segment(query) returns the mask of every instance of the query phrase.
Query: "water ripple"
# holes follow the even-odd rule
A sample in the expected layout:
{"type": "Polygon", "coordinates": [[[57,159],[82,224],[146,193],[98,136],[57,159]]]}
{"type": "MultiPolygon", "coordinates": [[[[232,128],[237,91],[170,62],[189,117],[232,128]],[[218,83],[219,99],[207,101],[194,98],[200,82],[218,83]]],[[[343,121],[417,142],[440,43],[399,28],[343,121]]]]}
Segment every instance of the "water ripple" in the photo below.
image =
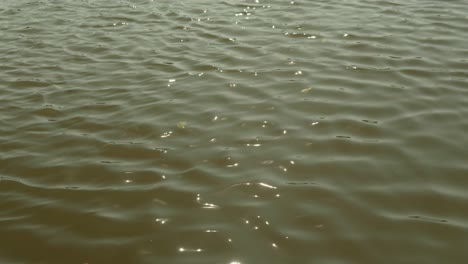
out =
{"type": "Polygon", "coordinates": [[[466,5],[461,1],[342,1],[191,1],[16,1],[8,0],[0,4],[0,28],[2,32],[0,72],[0,232],[0,262],[13,263],[165,263],[362,263],[441,263],[448,259],[462,263],[466,258],[466,187],[467,103],[466,5]]]}

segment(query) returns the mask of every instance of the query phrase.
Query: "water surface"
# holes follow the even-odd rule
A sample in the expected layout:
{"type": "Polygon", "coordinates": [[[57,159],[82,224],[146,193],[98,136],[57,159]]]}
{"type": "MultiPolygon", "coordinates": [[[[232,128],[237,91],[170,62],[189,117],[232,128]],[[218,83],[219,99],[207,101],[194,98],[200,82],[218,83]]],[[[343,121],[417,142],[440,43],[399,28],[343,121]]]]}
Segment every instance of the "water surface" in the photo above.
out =
{"type": "Polygon", "coordinates": [[[7,0],[0,3],[0,248],[0,263],[332,263],[464,263],[468,257],[468,149],[468,80],[468,6],[464,0],[324,1],[207,1],[89,0],[41,1],[7,0]]]}

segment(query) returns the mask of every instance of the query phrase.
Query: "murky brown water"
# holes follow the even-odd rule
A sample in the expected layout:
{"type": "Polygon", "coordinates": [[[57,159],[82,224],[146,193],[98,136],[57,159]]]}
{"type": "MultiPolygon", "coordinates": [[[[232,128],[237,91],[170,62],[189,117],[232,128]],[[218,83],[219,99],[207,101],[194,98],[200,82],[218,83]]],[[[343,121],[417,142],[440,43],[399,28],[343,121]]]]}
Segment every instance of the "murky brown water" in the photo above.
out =
{"type": "Polygon", "coordinates": [[[0,3],[0,263],[323,263],[327,264],[424,263],[465,263],[468,259],[468,118],[468,3],[464,0],[443,1],[415,0],[374,1],[354,0],[247,1],[49,0],[41,1],[6,0],[0,3]]]}

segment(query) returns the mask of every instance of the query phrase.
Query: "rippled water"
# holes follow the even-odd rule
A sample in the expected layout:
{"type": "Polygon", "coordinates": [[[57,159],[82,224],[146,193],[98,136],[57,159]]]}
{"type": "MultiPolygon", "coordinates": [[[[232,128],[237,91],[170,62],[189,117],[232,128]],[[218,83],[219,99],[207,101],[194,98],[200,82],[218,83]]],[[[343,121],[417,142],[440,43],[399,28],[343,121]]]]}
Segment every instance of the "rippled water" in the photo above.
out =
{"type": "Polygon", "coordinates": [[[0,4],[0,263],[12,263],[392,263],[464,263],[468,258],[468,136],[468,3],[464,0],[441,1],[429,0],[366,1],[362,0],[239,1],[57,0],[37,1],[7,0],[0,4]]]}

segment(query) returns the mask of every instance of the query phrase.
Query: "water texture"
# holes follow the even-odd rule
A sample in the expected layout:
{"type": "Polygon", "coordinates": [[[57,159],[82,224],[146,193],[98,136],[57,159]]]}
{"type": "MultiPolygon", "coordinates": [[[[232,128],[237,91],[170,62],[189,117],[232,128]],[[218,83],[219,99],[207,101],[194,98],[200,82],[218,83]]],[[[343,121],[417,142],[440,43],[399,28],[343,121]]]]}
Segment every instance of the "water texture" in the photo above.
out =
{"type": "Polygon", "coordinates": [[[466,1],[405,0],[381,1],[347,0],[298,1],[262,0],[237,1],[61,0],[30,1],[8,0],[0,2],[0,263],[245,263],[323,263],[327,264],[422,263],[465,263],[468,258],[468,136],[468,5],[466,1]]]}

